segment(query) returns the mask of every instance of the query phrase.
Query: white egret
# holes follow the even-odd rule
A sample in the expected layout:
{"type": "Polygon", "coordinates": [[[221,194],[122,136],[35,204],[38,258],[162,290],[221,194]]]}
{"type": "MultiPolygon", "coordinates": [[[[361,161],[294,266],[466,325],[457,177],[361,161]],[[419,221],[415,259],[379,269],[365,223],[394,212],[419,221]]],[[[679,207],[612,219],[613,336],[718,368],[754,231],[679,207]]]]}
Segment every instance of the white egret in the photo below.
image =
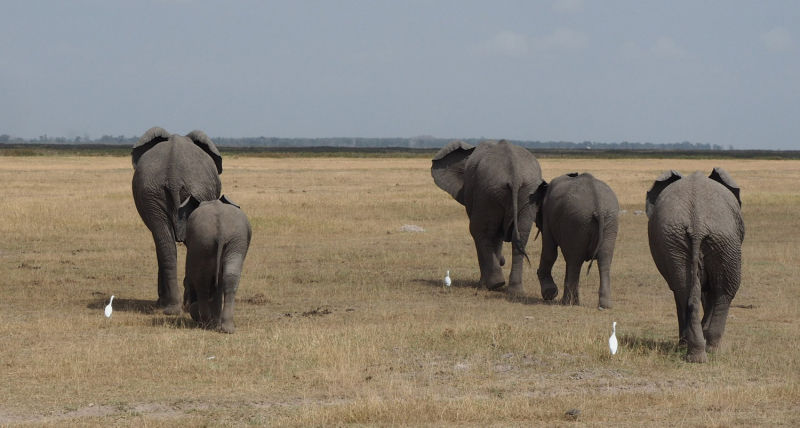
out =
{"type": "Polygon", "coordinates": [[[446,287],[450,287],[452,282],[450,277],[449,275],[449,271],[448,269],[446,277],[444,279],[444,284],[446,287]]]}
{"type": "Polygon", "coordinates": [[[612,355],[616,354],[618,347],[618,342],[616,336],[616,322],[613,322],[612,327],[612,334],[609,339],[609,346],[610,352],[612,355]]]}
{"type": "Polygon", "coordinates": [[[114,297],[114,295],[111,296],[111,297],[108,305],[106,305],[105,310],[105,316],[108,318],[110,318],[112,314],[112,304],[114,297]]]}

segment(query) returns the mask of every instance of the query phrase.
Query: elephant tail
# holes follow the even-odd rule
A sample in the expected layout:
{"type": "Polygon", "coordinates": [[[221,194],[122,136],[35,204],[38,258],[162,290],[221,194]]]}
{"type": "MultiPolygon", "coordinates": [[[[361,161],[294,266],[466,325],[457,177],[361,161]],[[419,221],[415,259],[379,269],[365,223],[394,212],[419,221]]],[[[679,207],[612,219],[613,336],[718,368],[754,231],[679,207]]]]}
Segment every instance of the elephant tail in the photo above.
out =
{"type": "Polygon", "coordinates": [[[587,276],[588,276],[593,263],[596,258],[603,240],[603,236],[605,227],[605,219],[602,213],[594,212],[592,216],[596,223],[597,229],[593,235],[593,238],[596,238],[596,242],[591,256],[589,260],[589,264],[587,270],[587,276]]]}
{"type": "Polygon", "coordinates": [[[511,193],[514,216],[514,228],[512,241],[513,243],[512,245],[524,256],[530,267],[530,260],[527,254],[518,229],[518,219],[519,215],[518,206],[519,186],[515,186],[514,184],[511,184],[511,193]]]}
{"type": "Polygon", "coordinates": [[[222,257],[224,245],[217,240],[216,244],[217,248],[215,262],[216,263],[215,270],[215,289],[213,293],[210,293],[210,296],[212,296],[219,292],[219,287],[222,282],[221,277],[222,271],[221,267],[222,263],[222,257]]]}
{"type": "Polygon", "coordinates": [[[686,284],[688,291],[689,303],[693,302],[695,297],[700,297],[701,287],[699,275],[700,271],[700,253],[702,242],[704,238],[698,231],[696,227],[688,232],[688,237],[691,243],[691,247],[690,250],[692,259],[691,262],[689,283],[686,284]]]}
{"type": "Polygon", "coordinates": [[[183,233],[179,232],[177,228],[178,222],[178,209],[183,201],[180,198],[180,188],[175,188],[167,183],[165,188],[167,207],[170,216],[173,236],[175,242],[183,242],[185,237],[183,233]]]}

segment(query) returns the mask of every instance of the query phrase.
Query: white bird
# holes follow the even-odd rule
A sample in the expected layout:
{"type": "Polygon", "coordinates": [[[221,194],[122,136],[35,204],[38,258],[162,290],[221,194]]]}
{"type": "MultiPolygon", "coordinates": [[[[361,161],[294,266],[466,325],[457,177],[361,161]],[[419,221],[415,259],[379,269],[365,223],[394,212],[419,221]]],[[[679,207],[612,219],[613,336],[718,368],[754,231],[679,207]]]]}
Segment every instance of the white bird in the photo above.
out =
{"type": "Polygon", "coordinates": [[[444,284],[446,287],[450,287],[452,282],[450,277],[449,275],[449,271],[448,269],[446,277],[444,279],[444,284]]]}
{"type": "Polygon", "coordinates": [[[613,332],[612,330],[612,334],[609,339],[609,345],[610,353],[613,355],[617,353],[618,346],[618,342],[615,334],[616,332],[616,322],[613,322],[612,326],[613,332]]]}
{"type": "Polygon", "coordinates": [[[114,297],[114,295],[112,295],[110,299],[109,303],[105,308],[105,312],[104,312],[106,317],[109,318],[112,316],[112,304],[114,297]]]}

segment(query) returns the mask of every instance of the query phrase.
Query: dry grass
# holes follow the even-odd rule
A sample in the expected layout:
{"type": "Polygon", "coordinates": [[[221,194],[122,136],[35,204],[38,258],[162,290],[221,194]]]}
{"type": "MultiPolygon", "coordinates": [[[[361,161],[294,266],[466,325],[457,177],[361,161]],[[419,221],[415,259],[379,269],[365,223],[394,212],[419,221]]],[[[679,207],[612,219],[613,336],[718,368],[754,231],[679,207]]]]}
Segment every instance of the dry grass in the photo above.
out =
{"type": "MultiPolygon", "coordinates": [[[[188,315],[167,318],[154,309],[156,272],[154,245],[133,204],[129,185],[133,173],[128,158],[0,157],[0,176],[4,190],[0,205],[0,384],[0,425],[173,427],[178,426],[531,426],[751,426],[800,425],[799,345],[800,258],[799,161],[616,160],[542,160],[546,180],[569,171],[589,171],[612,185],[628,215],[622,217],[612,277],[613,310],[597,311],[597,273],[581,280],[582,306],[542,305],[533,269],[525,268],[526,301],[507,301],[502,294],[474,288],[480,275],[463,208],[432,183],[427,159],[282,159],[226,158],[222,189],[246,211],[255,231],[239,290],[235,336],[195,329],[188,315]],[[724,351],[702,366],[683,363],[676,347],[677,324],[671,294],[649,256],[645,216],[632,215],[643,208],[644,193],[662,169],[707,170],[723,165],[741,185],[747,233],[744,248],[743,284],[728,322],[724,351]],[[606,342],[612,321],[617,321],[622,351],[613,358],[607,355],[606,342]],[[116,295],[113,319],[106,321],[101,311],[111,293],[116,295]],[[422,226],[426,233],[397,232],[404,223],[422,226]],[[448,268],[455,285],[446,291],[439,282],[448,268]],[[576,421],[567,420],[564,413],[574,407],[583,411],[576,421]]],[[[527,247],[535,266],[540,251],[538,240],[527,247]]],[[[563,261],[556,266],[557,282],[563,281],[563,261]]]]}

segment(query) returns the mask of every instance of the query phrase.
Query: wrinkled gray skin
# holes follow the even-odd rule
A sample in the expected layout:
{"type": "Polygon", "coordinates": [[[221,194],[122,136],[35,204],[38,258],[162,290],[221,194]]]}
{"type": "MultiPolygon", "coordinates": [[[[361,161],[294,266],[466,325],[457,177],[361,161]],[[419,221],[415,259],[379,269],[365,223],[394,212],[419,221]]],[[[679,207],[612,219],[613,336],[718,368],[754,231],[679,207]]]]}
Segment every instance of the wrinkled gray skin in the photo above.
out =
{"type": "Polygon", "coordinates": [[[699,171],[687,177],[676,171],[668,171],[659,176],[646,196],[646,212],[649,218],[648,231],[651,253],[657,267],[673,292],[677,311],[680,341],[687,344],[687,362],[707,362],[707,353],[718,349],[724,331],[730,305],[740,285],[741,269],[741,247],[745,233],[741,211],[740,190],[734,180],[721,168],[715,168],[710,177],[706,177],[699,171]]]}
{"type": "Polygon", "coordinates": [[[542,235],[542,249],[540,262],[537,273],[541,286],[542,297],[546,300],[552,300],[558,295],[558,289],[552,277],[552,268],[558,257],[559,246],[566,261],[566,273],[562,304],[579,305],[579,284],[581,268],[586,260],[590,262],[587,275],[593,261],[597,260],[600,277],[599,300],[599,309],[611,308],[610,273],[618,228],[619,205],[616,195],[608,185],[587,173],[571,173],[554,179],[547,187],[546,193],[540,209],[541,217],[537,216],[537,223],[542,235]]]}
{"type": "Polygon", "coordinates": [[[248,250],[252,234],[250,224],[242,209],[223,195],[219,200],[201,202],[191,196],[179,207],[178,224],[185,223],[185,243],[187,250],[186,269],[184,283],[184,305],[189,307],[189,311],[193,319],[205,328],[218,329],[225,333],[235,333],[233,318],[235,299],[243,264],[248,250]]]}
{"type": "Polygon", "coordinates": [[[480,284],[490,289],[497,289],[505,284],[502,267],[505,263],[502,253],[503,242],[512,242],[512,265],[507,292],[511,294],[522,293],[523,258],[528,258],[525,249],[538,207],[534,202],[533,195],[540,190],[545,193],[539,163],[528,150],[501,140],[500,142],[488,141],[472,146],[460,141],[453,141],[439,151],[433,158],[431,172],[436,184],[465,207],[470,221],[469,229],[475,243],[481,274],[480,284]]]}
{"type": "Polygon", "coordinates": [[[134,171],[132,183],[133,196],[138,213],[152,234],[155,243],[158,263],[158,304],[164,308],[164,314],[175,315],[181,313],[181,297],[177,279],[177,251],[175,243],[183,241],[182,232],[176,229],[177,210],[182,201],[191,195],[200,200],[217,200],[222,190],[219,175],[222,171],[222,158],[211,140],[201,131],[194,131],[185,136],[170,134],[160,127],[154,127],[147,131],[133,147],[132,156],[134,171]]]}

